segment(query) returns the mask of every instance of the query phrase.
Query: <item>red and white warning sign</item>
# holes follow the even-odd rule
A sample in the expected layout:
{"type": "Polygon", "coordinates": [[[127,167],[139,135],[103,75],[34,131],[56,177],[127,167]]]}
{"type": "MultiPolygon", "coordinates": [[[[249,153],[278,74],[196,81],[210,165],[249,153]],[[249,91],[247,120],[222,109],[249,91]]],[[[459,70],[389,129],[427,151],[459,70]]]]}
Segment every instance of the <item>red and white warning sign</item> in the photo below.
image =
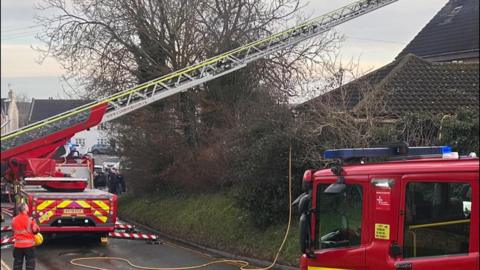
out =
{"type": "Polygon", "coordinates": [[[15,241],[14,237],[5,237],[1,239],[1,245],[4,245],[13,244],[15,241]]]}
{"type": "Polygon", "coordinates": [[[132,233],[116,232],[111,232],[110,234],[109,232],[109,237],[116,238],[129,239],[136,240],[134,239],[141,240],[157,240],[160,238],[156,235],[152,234],[132,233]]]}
{"type": "Polygon", "coordinates": [[[389,211],[390,211],[391,207],[391,190],[387,189],[379,189],[381,190],[376,190],[376,210],[389,211]]]}
{"type": "Polygon", "coordinates": [[[5,232],[13,230],[12,229],[12,227],[10,226],[2,226],[1,228],[1,232],[5,232]]]}

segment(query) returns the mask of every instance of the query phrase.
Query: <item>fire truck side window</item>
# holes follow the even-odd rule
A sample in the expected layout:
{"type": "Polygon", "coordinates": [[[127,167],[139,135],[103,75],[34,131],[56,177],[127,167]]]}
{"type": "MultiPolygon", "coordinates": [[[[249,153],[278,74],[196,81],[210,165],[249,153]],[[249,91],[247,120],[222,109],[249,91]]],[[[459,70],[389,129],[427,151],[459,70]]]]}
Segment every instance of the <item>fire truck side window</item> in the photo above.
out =
{"type": "Polygon", "coordinates": [[[324,190],[330,185],[326,184],[322,184],[318,186],[317,195],[317,212],[316,233],[317,237],[316,241],[316,248],[319,249],[345,247],[356,246],[360,245],[361,235],[362,211],[362,205],[363,191],[361,185],[348,185],[343,193],[335,194],[325,194],[324,190]]]}
{"type": "Polygon", "coordinates": [[[444,182],[440,183],[430,182],[414,182],[407,184],[406,199],[406,207],[404,241],[404,258],[414,257],[437,256],[444,255],[468,253],[469,243],[471,203],[471,194],[472,190],[470,185],[463,183],[448,183],[444,182]]]}

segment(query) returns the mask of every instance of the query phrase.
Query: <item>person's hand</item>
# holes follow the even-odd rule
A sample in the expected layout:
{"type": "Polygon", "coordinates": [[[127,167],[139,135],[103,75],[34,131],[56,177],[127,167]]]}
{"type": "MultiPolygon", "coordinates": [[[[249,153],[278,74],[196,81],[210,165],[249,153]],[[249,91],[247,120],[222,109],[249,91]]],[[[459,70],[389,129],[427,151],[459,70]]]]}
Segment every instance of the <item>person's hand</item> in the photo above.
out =
{"type": "Polygon", "coordinates": [[[38,233],[40,230],[40,228],[34,220],[32,223],[32,230],[34,234],[38,233]]]}

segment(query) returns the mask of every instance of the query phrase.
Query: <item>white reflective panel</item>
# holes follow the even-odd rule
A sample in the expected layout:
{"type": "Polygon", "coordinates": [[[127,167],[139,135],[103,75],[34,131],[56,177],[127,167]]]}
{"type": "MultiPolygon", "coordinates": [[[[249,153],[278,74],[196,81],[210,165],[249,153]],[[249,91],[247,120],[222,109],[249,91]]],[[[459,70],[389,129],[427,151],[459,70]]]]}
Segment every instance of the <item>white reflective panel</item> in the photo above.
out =
{"type": "Polygon", "coordinates": [[[384,188],[389,189],[393,187],[395,182],[395,180],[393,179],[375,179],[375,178],[371,180],[372,185],[379,188],[384,188]]]}
{"type": "Polygon", "coordinates": [[[459,153],[457,152],[449,152],[451,153],[446,153],[442,155],[442,158],[445,159],[459,159],[459,153]]]}

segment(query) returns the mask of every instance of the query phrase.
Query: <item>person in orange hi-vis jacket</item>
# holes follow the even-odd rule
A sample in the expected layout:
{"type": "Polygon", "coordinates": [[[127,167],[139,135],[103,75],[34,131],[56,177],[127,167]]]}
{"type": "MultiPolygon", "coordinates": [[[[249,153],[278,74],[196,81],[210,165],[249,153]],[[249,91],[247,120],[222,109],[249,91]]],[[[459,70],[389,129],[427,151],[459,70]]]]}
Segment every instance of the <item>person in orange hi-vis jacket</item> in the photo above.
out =
{"type": "Polygon", "coordinates": [[[12,229],[15,241],[14,245],[13,256],[14,257],[13,270],[22,270],[23,266],[24,256],[26,260],[26,270],[35,270],[35,234],[39,231],[39,227],[33,219],[28,216],[29,209],[28,205],[24,203],[20,203],[17,210],[19,214],[13,218],[12,223],[12,229]]]}

